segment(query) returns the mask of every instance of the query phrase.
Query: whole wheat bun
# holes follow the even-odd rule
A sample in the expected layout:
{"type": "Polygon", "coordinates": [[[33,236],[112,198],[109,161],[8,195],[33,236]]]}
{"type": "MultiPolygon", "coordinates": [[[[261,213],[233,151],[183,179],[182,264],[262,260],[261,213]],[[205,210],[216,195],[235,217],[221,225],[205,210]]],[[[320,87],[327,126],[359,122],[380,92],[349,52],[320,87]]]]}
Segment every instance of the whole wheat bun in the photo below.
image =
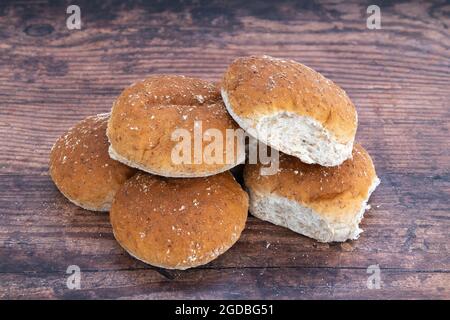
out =
{"type": "MultiPolygon", "coordinates": [[[[226,147],[222,148],[224,160],[213,163],[201,159],[196,164],[194,158],[194,121],[201,121],[201,130],[203,134],[209,129],[217,129],[225,138],[227,129],[238,129],[239,127],[228,114],[221,98],[219,90],[214,84],[203,80],[181,76],[167,75],[155,75],[137,83],[124,90],[113,105],[112,112],[108,125],[107,133],[110,143],[109,153],[112,158],[131,166],[153,174],[170,177],[200,177],[213,175],[230,169],[245,160],[245,150],[236,146],[227,160],[226,147]],[[172,140],[172,135],[176,129],[187,129],[191,135],[191,163],[177,163],[172,160],[172,153],[175,147],[181,140],[172,140]]],[[[203,149],[212,142],[204,140],[200,142],[203,149]]]]}
{"type": "Polygon", "coordinates": [[[50,174],[54,182],[63,195],[75,204],[87,210],[100,211],[108,211],[111,205],[113,197],[121,185],[137,171],[113,160],[109,157],[108,150],[109,144],[106,135],[106,130],[109,114],[106,113],[88,117],[77,124],[57,140],[52,149],[50,156],[50,174]]]}
{"type": "Polygon", "coordinates": [[[248,206],[248,196],[234,179],[230,172],[225,172],[214,176],[188,179],[168,178],[141,173],[137,174],[125,183],[117,193],[110,212],[110,218],[115,238],[126,251],[137,259],[154,266],[170,269],[185,269],[202,265],[213,260],[226,251],[238,240],[246,222],[248,206]]]}
{"type": "Polygon", "coordinates": [[[246,165],[244,169],[244,180],[250,194],[250,212],[256,217],[290,229],[294,231],[322,242],[345,241],[349,239],[356,239],[362,231],[358,226],[363,216],[368,199],[379,183],[371,158],[361,145],[355,144],[353,151],[353,157],[337,167],[325,167],[302,163],[298,158],[283,154],[280,155],[279,170],[277,174],[264,176],[260,175],[261,165],[246,165]]]}
{"type": "Polygon", "coordinates": [[[357,128],[357,114],[354,106],[344,90],[319,73],[304,65],[291,60],[278,59],[267,56],[252,56],[237,59],[229,66],[224,75],[222,83],[221,93],[227,109],[236,122],[251,135],[275,149],[299,158],[306,163],[315,163],[325,166],[336,166],[350,157],[357,128]]]}

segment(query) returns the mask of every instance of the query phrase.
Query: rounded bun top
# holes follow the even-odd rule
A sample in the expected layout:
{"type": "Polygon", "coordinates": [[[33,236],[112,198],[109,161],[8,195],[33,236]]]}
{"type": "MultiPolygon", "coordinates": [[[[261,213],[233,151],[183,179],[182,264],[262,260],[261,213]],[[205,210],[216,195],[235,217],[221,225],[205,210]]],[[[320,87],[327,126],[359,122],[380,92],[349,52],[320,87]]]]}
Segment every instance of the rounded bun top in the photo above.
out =
{"type": "Polygon", "coordinates": [[[222,90],[237,117],[252,121],[257,121],[259,117],[275,114],[281,112],[291,112],[301,116],[310,117],[322,124],[322,126],[335,136],[336,140],[341,143],[346,143],[353,140],[357,129],[357,114],[354,106],[344,90],[331,81],[312,69],[295,61],[279,59],[266,56],[252,56],[237,59],[229,66],[223,78],[222,85],[222,90]]]}
{"type": "Polygon", "coordinates": [[[109,144],[106,135],[106,130],[109,114],[100,114],[85,118],[57,140],[52,149],[50,157],[50,174],[58,188],[69,200],[80,206],[90,210],[108,211],[114,194],[123,183],[137,171],[128,167],[119,162],[112,160],[107,153],[109,144]]]}
{"type": "MultiPolygon", "coordinates": [[[[110,153],[113,158],[151,173],[164,176],[177,177],[195,177],[212,175],[230,169],[244,160],[244,152],[238,154],[236,147],[234,154],[228,158],[234,160],[213,163],[204,161],[200,163],[194,161],[194,126],[196,121],[200,121],[199,130],[202,134],[209,129],[217,129],[225,137],[226,129],[238,129],[237,125],[227,112],[221,99],[219,90],[214,84],[203,80],[183,76],[167,75],[154,75],[125,89],[114,103],[107,131],[111,146],[110,153]],[[174,148],[182,139],[172,139],[173,132],[178,129],[186,129],[191,135],[191,162],[180,163],[171,159],[174,148]]],[[[202,147],[208,145],[210,141],[203,140],[202,147]]],[[[223,154],[226,160],[226,151],[224,147],[223,154]]]]}
{"type": "Polygon", "coordinates": [[[205,264],[214,259],[233,245],[238,239],[245,225],[248,207],[248,196],[234,179],[229,171],[210,177],[185,179],[167,178],[139,173],[125,183],[116,196],[111,209],[110,216],[114,234],[119,243],[133,256],[152,265],[172,269],[184,269],[205,264]]]}
{"type": "Polygon", "coordinates": [[[143,107],[180,106],[196,106],[219,101],[220,97],[218,90],[215,84],[205,80],[178,75],[152,75],[145,79],[137,82],[126,88],[118,98],[115,104],[122,105],[126,105],[130,107],[139,106],[143,107]]]}
{"type": "Polygon", "coordinates": [[[350,219],[360,210],[361,203],[366,200],[378,180],[371,158],[365,149],[360,144],[355,144],[352,154],[352,158],[345,161],[340,166],[330,167],[325,167],[315,164],[305,164],[295,157],[280,153],[279,169],[276,174],[264,176],[260,175],[261,164],[253,165],[246,165],[244,171],[244,178],[246,186],[253,192],[264,195],[273,195],[287,198],[300,203],[313,209],[318,213],[341,221],[347,214],[350,219]]]}

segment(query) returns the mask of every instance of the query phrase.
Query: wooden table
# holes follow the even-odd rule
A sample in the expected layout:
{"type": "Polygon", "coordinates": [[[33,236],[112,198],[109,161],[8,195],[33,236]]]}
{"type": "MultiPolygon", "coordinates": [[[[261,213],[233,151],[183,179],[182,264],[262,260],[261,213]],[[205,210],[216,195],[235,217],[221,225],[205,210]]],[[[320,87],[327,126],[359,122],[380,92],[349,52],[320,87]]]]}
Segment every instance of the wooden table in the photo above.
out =
{"type": "Polygon", "coordinates": [[[0,10],[0,298],[134,298],[157,299],[182,298],[271,298],[279,299],[364,298],[450,298],[450,261],[449,254],[450,212],[450,157],[449,153],[450,89],[449,83],[450,59],[449,7],[444,1],[390,2],[381,5],[381,31],[366,28],[367,5],[357,1],[328,1],[312,2],[278,1],[274,4],[234,1],[228,2],[200,1],[196,3],[161,1],[153,4],[98,1],[76,1],[81,8],[82,30],[68,30],[66,26],[66,4],[51,5],[44,1],[1,1],[0,10]],[[165,271],[148,266],[127,255],[113,238],[107,214],[85,211],[71,204],[57,191],[48,174],[49,151],[56,138],[85,116],[107,111],[124,86],[155,73],[183,74],[217,81],[233,58],[252,54],[264,54],[295,59],[314,68],[335,81],[346,90],[358,108],[359,124],[357,138],[371,154],[382,182],[370,201],[372,206],[361,225],[365,231],[359,240],[338,244],[321,244],[287,230],[250,217],[242,237],[232,249],[208,265],[188,271],[165,271]],[[69,290],[66,285],[68,265],[78,265],[81,270],[81,290],[69,290]],[[380,265],[381,289],[369,289],[367,267],[380,265]]]}

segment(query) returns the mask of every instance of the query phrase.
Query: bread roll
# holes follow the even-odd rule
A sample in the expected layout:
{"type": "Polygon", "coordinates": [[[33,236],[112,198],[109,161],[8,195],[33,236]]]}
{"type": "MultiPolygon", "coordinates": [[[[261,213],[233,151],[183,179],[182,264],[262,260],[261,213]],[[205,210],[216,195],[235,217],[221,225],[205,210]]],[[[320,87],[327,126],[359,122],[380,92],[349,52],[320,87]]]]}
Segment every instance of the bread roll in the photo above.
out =
{"type": "Polygon", "coordinates": [[[50,174],[58,189],[73,203],[88,210],[99,211],[108,211],[115,193],[124,182],[134,174],[136,170],[128,167],[119,162],[112,160],[107,153],[109,144],[106,135],[106,130],[109,114],[100,114],[95,116],[90,116],[80,122],[59,138],[53,146],[50,157],[50,174]]]}
{"type": "Polygon", "coordinates": [[[250,212],[256,217],[290,229],[294,231],[322,242],[345,241],[349,239],[357,239],[362,230],[358,226],[363,216],[368,199],[379,183],[371,158],[362,146],[356,144],[353,150],[353,158],[336,167],[325,167],[303,163],[297,158],[284,154],[280,156],[279,170],[277,174],[264,176],[260,175],[261,165],[246,165],[244,171],[244,180],[250,194],[250,212]]]}
{"type": "Polygon", "coordinates": [[[226,251],[238,240],[246,222],[248,206],[248,196],[228,171],[211,177],[182,179],[155,176],[144,173],[139,173],[124,184],[115,197],[110,213],[110,217],[115,237],[124,249],[137,259],[154,266],[170,269],[185,269],[202,265],[213,260],[226,251]]]}
{"type": "Polygon", "coordinates": [[[227,69],[223,78],[221,93],[227,109],[236,122],[251,135],[277,150],[296,157],[309,164],[317,163],[323,166],[335,166],[350,158],[357,126],[357,114],[354,106],[345,91],[319,73],[306,66],[291,60],[276,59],[268,56],[253,56],[236,59],[227,69]]]}
{"type": "Polygon", "coordinates": [[[218,131],[225,139],[227,130],[240,128],[228,114],[221,98],[218,88],[212,83],[198,79],[181,76],[155,75],[137,83],[124,90],[115,102],[113,106],[107,132],[110,143],[109,152],[111,157],[128,165],[153,174],[170,177],[198,177],[214,175],[232,168],[245,160],[245,150],[237,148],[238,142],[228,155],[225,146],[218,152],[223,154],[222,160],[216,161],[209,161],[203,156],[205,149],[212,141],[203,140],[199,143],[200,148],[195,149],[195,133],[194,126],[196,121],[202,121],[197,130],[204,134],[210,129],[218,131]],[[182,139],[173,139],[174,130],[186,129],[190,135],[191,154],[185,164],[173,160],[173,154],[182,139]],[[199,162],[194,159],[195,153],[200,150],[199,162]]]}

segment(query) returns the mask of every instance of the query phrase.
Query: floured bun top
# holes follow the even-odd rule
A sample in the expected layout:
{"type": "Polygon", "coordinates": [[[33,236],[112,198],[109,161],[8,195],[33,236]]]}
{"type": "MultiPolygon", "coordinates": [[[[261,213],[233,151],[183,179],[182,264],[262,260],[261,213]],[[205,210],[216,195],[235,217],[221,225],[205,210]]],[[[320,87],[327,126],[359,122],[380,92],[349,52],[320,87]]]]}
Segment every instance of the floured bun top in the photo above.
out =
{"type": "Polygon", "coordinates": [[[248,206],[248,196],[234,179],[229,171],[209,177],[183,179],[162,177],[143,173],[139,173],[125,183],[115,197],[110,214],[114,235],[123,248],[136,258],[152,265],[170,269],[185,269],[205,264],[211,261],[226,251],[238,240],[246,222],[248,206]]]}
{"type": "Polygon", "coordinates": [[[197,177],[213,175],[227,170],[244,161],[245,153],[242,148],[238,150],[237,145],[227,151],[226,145],[215,153],[208,153],[208,147],[214,139],[209,137],[211,130],[225,138],[227,129],[235,129],[239,128],[227,112],[221,99],[219,90],[214,84],[203,80],[181,76],[169,75],[154,75],[129,87],[122,92],[113,105],[111,117],[109,121],[107,133],[110,143],[110,155],[115,159],[153,174],[171,177],[197,177]],[[183,141],[190,143],[186,148],[182,145],[183,141]]]}
{"type": "Polygon", "coordinates": [[[100,114],[95,116],[90,116],[80,122],[59,138],[53,146],[50,157],[50,174],[58,189],[72,202],[88,210],[103,211],[108,211],[115,193],[122,184],[137,171],[109,158],[108,150],[109,144],[106,135],[106,130],[109,114],[100,114]]]}
{"type": "Polygon", "coordinates": [[[283,154],[280,155],[279,170],[275,175],[260,176],[261,165],[246,165],[244,171],[244,181],[250,191],[262,196],[273,195],[286,198],[312,209],[320,215],[327,218],[327,221],[337,222],[344,224],[351,222],[361,209],[362,205],[379,182],[371,158],[365,149],[360,144],[355,144],[352,154],[352,158],[335,167],[328,167],[306,164],[294,157],[283,154]]]}
{"type": "Polygon", "coordinates": [[[309,117],[317,121],[334,136],[338,142],[343,143],[353,141],[357,127],[357,116],[355,108],[345,91],[333,82],[312,69],[300,63],[290,60],[279,59],[268,56],[252,56],[235,59],[225,72],[222,83],[222,89],[226,94],[233,112],[237,117],[250,120],[250,122],[256,122],[261,116],[274,114],[280,112],[291,112],[301,116],[309,117]]]}

